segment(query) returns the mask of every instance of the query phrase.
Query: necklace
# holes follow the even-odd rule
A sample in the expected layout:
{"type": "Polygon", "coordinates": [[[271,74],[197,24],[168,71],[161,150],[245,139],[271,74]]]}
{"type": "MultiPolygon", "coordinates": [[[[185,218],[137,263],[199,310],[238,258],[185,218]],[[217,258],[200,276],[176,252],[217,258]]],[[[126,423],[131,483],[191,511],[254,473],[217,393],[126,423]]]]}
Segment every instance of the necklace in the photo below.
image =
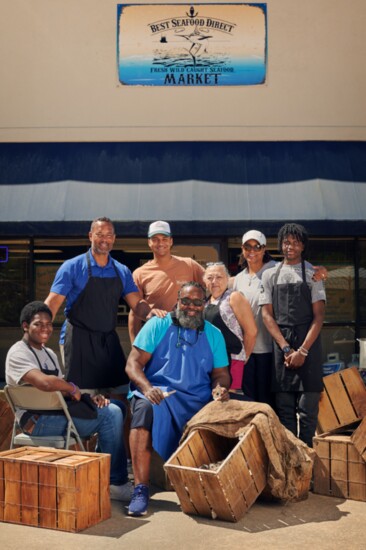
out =
{"type": "Polygon", "coordinates": [[[194,341],[192,342],[189,341],[184,338],[181,334],[181,328],[182,327],[178,326],[178,334],[177,339],[176,348],[178,348],[182,347],[183,344],[186,344],[190,346],[194,346],[197,343],[199,335],[199,329],[196,329],[196,336],[194,341]]]}
{"type": "Polygon", "coordinates": [[[253,281],[257,278],[257,274],[255,272],[252,276],[248,271],[248,286],[251,286],[253,281]]]}
{"type": "Polygon", "coordinates": [[[253,281],[256,277],[256,275],[252,276],[249,276],[249,279],[248,286],[252,286],[251,285],[253,281]]]}

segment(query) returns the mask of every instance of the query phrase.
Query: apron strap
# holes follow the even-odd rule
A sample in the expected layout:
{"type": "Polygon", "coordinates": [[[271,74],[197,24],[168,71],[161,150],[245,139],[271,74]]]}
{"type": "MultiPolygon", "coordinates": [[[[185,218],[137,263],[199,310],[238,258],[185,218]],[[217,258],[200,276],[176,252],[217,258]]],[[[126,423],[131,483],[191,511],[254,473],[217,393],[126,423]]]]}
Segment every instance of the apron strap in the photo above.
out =
{"type": "MultiPolygon", "coordinates": [[[[282,261],[279,266],[276,273],[275,274],[273,287],[272,296],[272,300],[275,296],[276,300],[277,313],[279,311],[278,292],[275,291],[275,288],[277,285],[278,280],[280,271],[282,269],[283,265],[284,262],[282,261]]],[[[274,311],[275,319],[276,317],[276,312],[274,311]]]]}
{"type": "Polygon", "coordinates": [[[90,250],[88,250],[88,252],[86,254],[87,265],[88,271],[88,279],[90,279],[92,275],[91,267],[90,250]]]}
{"type": "MultiPolygon", "coordinates": [[[[86,257],[88,273],[88,279],[92,277],[91,263],[90,254],[90,250],[88,250],[87,254],[86,252],[86,257]]],[[[112,264],[115,271],[116,275],[121,281],[122,283],[122,280],[119,273],[114,261],[113,258],[111,258],[112,264]]]]}
{"type": "Polygon", "coordinates": [[[52,371],[47,370],[42,367],[42,365],[38,356],[32,347],[23,338],[23,341],[25,344],[31,351],[34,355],[41,371],[42,372],[47,375],[54,374],[58,376],[59,371],[54,360],[47,350],[44,346],[42,346],[42,350],[44,351],[51,361],[54,366],[54,370],[52,371]]]}

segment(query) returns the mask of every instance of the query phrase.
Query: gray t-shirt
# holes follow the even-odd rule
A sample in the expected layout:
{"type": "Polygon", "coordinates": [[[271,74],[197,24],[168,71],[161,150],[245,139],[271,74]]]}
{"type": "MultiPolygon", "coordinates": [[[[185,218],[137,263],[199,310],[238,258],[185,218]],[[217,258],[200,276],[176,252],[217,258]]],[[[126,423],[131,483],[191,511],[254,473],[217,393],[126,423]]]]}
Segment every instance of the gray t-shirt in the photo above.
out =
{"type": "Polygon", "coordinates": [[[274,260],[270,260],[269,262],[265,263],[261,269],[254,275],[250,275],[247,268],[246,268],[235,277],[233,286],[234,290],[238,290],[246,297],[250,304],[254,316],[258,331],[254,348],[252,353],[270,353],[272,350],[272,338],[264,325],[262,318],[261,308],[259,304],[259,299],[261,292],[262,284],[261,280],[264,272],[277,264],[274,260]]]}
{"type": "MultiPolygon", "coordinates": [[[[276,266],[264,272],[262,279],[262,289],[259,300],[259,305],[272,304],[272,293],[274,285],[274,281],[276,273],[280,266],[278,263],[276,266]]],[[[312,303],[320,301],[326,301],[326,295],[323,283],[322,281],[317,282],[312,279],[314,272],[314,268],[309,262],[305,261],[305,267],[306,281],[311,291],[312,303]]],[[[295,283],[302,282],[302,270],[301,263],[293,265],[283,264],[278,279],[278,284],[295,283]]]]}
{"type": "MultiPolygon", "coordinates": [[[[5,364],[5,373],[6,383],[9,385],[21,385],[25,383],[22,380],[23,376],[28,372],[35,369],[40,370],[38,362],[33,352],[34,351],[38,358],[43,368],[50,371],[56,375],[55,370],[55,365],[58,371],[57,376],[61,379],[63,376],[56,354],[49,348],[39,350],[35,348],[29,349],[28,345],[23,341],[18,341],[8,351],[5,364]],[[46,353],[45,349],[47,350],[48,354],[46,353]]],[[[17,418],[18,422],[25,411],[18,411],[17,418]]]]}

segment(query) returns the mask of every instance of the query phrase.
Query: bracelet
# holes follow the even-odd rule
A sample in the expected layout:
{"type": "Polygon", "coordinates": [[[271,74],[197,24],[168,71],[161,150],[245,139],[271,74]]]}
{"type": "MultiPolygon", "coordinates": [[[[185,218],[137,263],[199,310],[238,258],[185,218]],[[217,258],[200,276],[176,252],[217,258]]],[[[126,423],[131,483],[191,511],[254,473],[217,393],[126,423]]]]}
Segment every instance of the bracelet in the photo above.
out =
{"type": "Polygon", "coordinates": [[[297,351],[302,355],[305,357],[307,357],[309,352],[304,347],[300,346],[297,351]]]}
{"type": "Polygon", "coordinates": [[[73,382],[69,382],[69,384],[71,384],[73,388],[73,390],[71,391],[69,391],[70,396],[71,395],[75,395],[78,390],[78,388],[73,382]]]}

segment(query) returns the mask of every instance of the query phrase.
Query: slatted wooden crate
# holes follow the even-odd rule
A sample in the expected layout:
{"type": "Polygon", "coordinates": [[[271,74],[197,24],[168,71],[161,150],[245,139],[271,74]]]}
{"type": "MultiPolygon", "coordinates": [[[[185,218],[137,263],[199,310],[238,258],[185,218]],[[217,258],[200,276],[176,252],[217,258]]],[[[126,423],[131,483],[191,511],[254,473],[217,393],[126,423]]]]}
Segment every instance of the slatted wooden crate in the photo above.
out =
{"type": "Polygon", "coordinates": [[[366,463],[366,416],[351,436],[351,440],[357,450],[361,456],[366,463]]]}
{"type": "Polygon", "coordinates": [[[362,501],[366,501],[366,464],[353,444],[351,440],[351,435],[341,434],[336,434],[316,436],[313,440],[314,449],[316,453],[314,464],[314,492],[319,494],[362,501]]]}
{"type": "Polygon", "coordinates": [[[22,447],[0,453],[0,521],[50,528],[73,532],[77,532],[109,518],[111,514],[109,492],[110,455],[105,454],[69,451],[40,447],[22,447]]]}
{"type": "Polygon", "coordinates": [[[236,522],[245,514],[263,490],[267,480],[268,456],[261,439],[255,426],[251,426],[241,440],[225,438],[207,430],[194,431],[166,463],[164,467],[180,501],[183,512],[190,514],[236,522]],[[217,469],[202,469],[203,465],[207,466],[217,464],[217,469]]]}
{"type": "Polygon", "coordinates": [[[10,448],[10,444],[13,426],[14,419],[14,415],[5,397],[5,394],[3,390],[0,390],[0,451],[7,450],[10,448]]]}
{"type": "Polygon", "coordinates": [[[320,434],[333,431],[352,424],[362,419],[366,414],[366,387],[356,367],[351,367],[323,378],[324,390],[321,395],[319,406],[318,424],[317,433],[320,434]]]}

